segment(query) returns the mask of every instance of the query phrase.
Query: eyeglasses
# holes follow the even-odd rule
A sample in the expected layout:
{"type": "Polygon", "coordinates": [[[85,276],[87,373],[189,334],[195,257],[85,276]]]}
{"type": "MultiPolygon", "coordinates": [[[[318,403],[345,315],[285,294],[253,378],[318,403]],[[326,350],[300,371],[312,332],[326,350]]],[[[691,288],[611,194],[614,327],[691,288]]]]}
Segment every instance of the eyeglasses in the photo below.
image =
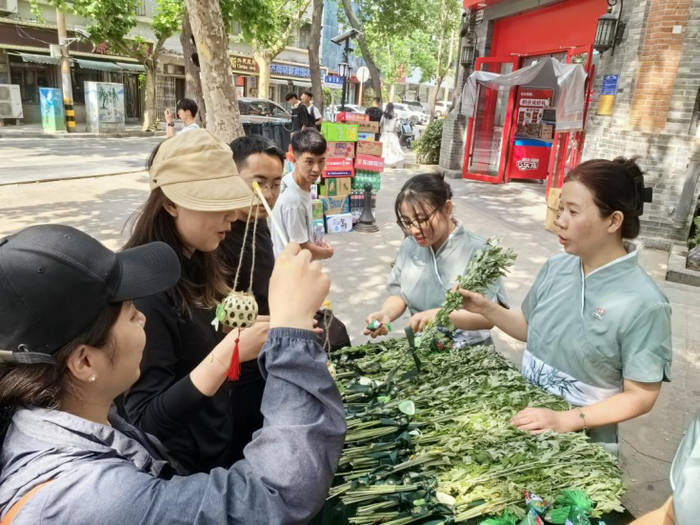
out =
{"type": "Polygon", "coordinates": [[[439,209],[440,208],[435,208],[427,217],[423,218],[419,218],[417,217],[413,220],[403,217],[397,220],[397,224],[404,230],[408,230],[414,227],[419,230],[422,230],[424,226],[428,223],[439,209]]]}
{"type": "Polygon", "coordinates": [[[281,182],[279,181],[272,182],[266,181],[258,181],[258,184],[262,190],[275,191],[275,192],[279,191],[281,186],[281,182]]]}

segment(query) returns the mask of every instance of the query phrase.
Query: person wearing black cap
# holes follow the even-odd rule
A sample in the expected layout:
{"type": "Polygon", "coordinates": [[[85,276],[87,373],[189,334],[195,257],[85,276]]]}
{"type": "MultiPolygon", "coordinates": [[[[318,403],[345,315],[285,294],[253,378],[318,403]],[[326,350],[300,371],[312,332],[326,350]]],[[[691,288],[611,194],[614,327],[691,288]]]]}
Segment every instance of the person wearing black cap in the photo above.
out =
{"type": "Polygon", "coordinates": [[[638,237],[644,202],[651,201],[651,190],[644,187],[644,177],[635,160],[620,158],[614,160],[594,159],[578,165],[565,177],[556,227],[565,253],[555,255],[545,263],[523,303],[521,311],[509,310],[471,291],[461,290],[466,310],[480,314],[510,335],[527,343],[521,370],[526,379],[550,393],[561,396],[575,407],[564,411],[527,407],[512,418],[512,423],[524,432],[539,433],[550,430],[560,432],[590,430],[591,439],[601,443],[610,451],[617,451],[617,423],[646,414],[654,405],[664,381],[670,381],[671,357],[671,309],[667,298],[638,263],[636,250],[628,252],[624,240],[638,237]]]}
{"type": "MultiPolygon", "coordinates": [[[[150,322],[134,305],[133,299],[173,287],[181,274],[177,256],[168,245],[156,241],[115,254],[84,233],[64,225],[43,225],[27,228],[0,241],[0,514],[3,524],[69,523],[75,525],[126,523],[258,524],[307,522],[323,505],[342,448],[345,426],[341,398],[327,370],[324,353],[311,330],[312,316],[329,291],[329,281],[307,252],[289,244],[273,273],[270,289],[270,334],[259,359],[268,381],[263,406],[265,425],[246,449],[245,458],[228,469],[217,468],[206,474],[182,476],[157,439],[128,424],[115,410],[111,402],[139,377],[139,364],[145,343],[144,323],[150,322]]],[[[220,360],[230,350],[220,343],[209,354],[207,364],[214,369],[227,368],[220,360]]]]}

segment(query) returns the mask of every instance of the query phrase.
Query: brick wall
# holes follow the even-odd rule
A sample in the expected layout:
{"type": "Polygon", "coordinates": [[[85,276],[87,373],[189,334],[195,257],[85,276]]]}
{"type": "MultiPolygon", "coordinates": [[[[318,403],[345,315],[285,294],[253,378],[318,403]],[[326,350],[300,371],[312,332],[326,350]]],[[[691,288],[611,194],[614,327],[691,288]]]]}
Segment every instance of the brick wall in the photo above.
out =
{"type": "MultiPolygon", "coordinates": [[[[622,17],[626,27],[623,40],[612,55],[609,50],[601,56],[597,68],[586,131],[583,159],[640,156],[639,163],[645,171],[646,184],[654,187],[654,202],[646,206],[642,221],[642,235],[652,244],[666,244],[672,240],[678,241],[687,239],[690,216],[679,217],[676,211],[682,207],[680,199],[684,184],[689,176],[691,158],[698,147],[691,122],[700,80],[700,0],[642,0],[638,2],[625,2],[622,17]],[[613,115],[607,116],[596,115],[602,78],[606,74],[620,74],[613,115]],[[683,31],[678,35],[672,33],[673,25],[680,25],[683,31]]],[[[700,187],[685,193],[686,198],[697,200],[700,187]]]]}

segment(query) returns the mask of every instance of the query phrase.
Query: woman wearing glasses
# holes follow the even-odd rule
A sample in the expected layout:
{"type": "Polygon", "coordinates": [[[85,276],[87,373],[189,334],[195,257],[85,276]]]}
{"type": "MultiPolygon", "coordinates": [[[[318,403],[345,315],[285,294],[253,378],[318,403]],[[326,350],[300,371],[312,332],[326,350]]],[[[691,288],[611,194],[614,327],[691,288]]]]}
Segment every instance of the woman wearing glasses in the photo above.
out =
{"type": "MultiPolygon", "coordinates": [[[[484,246],[485,241],[467,230],[452,217],[452,190],[441,175],[431,174],[421,174],[413,177],[406,182],[395,201],[395,211],[398,224],[406,235],[388,279],[387,289],[390,294],[379,311],[371,314],[367,317],[368,326],[374,319],[382,324],[375,330],[365,330],[365,334],[375,337],[388,334],[387,324],[401,316],[408,307],[410,314],[409,325],[414,332],[421,332],[428,321],[434,317],[445,298],[445,293],[454,283],[476,251],[484,246]]],[[[491,343],[489,330],[494,324],[481,315],[460,310],[449,316],[457,329],[454,334],[455,346],[491,343]]],[[[487,296],[505,305],[505,295],[499,281],[487,296]]]]}

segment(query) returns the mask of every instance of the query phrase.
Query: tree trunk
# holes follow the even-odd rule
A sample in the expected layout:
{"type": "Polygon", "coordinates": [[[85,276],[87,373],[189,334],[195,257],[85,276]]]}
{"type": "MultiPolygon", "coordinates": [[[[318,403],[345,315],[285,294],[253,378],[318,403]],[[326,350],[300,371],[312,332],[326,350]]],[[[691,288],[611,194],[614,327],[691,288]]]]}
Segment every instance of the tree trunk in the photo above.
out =
{"type": "Polygon", "coordinates": [[[195,42],[191,27],[187,10],[185,8],[183,16],[182,29],[180,36],[180,40],[183,50],[185,74],[185,96],[194,100],[198,107],[198,111],[194,121],[201,127],[206,127],[206,108],[203,95],[200,74],[200,70],[195,42]]]}
{"type": "Polygon", "coordinates": [[[323,0],[313,0],[311,37],[308,49],[312,87],[313,99],[320,112],[323,113],[323,107],[324,103],[322,87],[322,78],[320,64],[320,58],[321,34],[323,14],[323,0]]]}
{"type": "Polygon", "coordinates": [[[394,102],[395,92],[395,83],[392,83],[389,90],[389,96],[388,94],[389,100],[387,101],[391,102],[394,102]]]}
{"type": "Polygon", "coordinates": [[[202,85],[205,104],[207,108],[207,129],[221,140],[227,143],[244,134],[239,111],[228,54],[228,40],[218,0],[185,0],[192,30],[197,46],[197,52],[201,70],[202,85]]]}
{"type": "Polygon", "coordinates": [[[474,18],[470,9],[464,11],[460,28],[460,37],[458,47],[458,57],[456,70],[455,85],[452,98],[452,107],[451,112],[461,113],[462,99],[462,91],[469,75],[471,74],[473,65],[462,66],[461,61],[461,52],[464,47],[472,47],[475,45],[474,34],[474,18]]]}
{"type": "Polygon", "coordinates": [[[257,64],[258,65],[259,73],[257,85],[257,96],[261,98],[268,99],[270,98],[270,68],[272,61],[272,55],[267,50],[257,51],[254,50],[253,57],[257,64]]]}
{"type": "MultiPolygon", "coordinates": [[[[379,70],[374,61],[362,32],[357,38],[362,54],[362,56],[365,61],[370,72],[371,81],[374,90],[377,94],[377,96],[381,98],[381,78],[379,70]]],[[[354,12],[352,9],[351,0],[342,0],[344,11],[352,27],[358,31],[362,31],[361,25],[354,12]]]]}
{"type": "Polygon", "coordinates": [[[434,120],[435,112],[435,107],[438,95],[442,82],[442,65],[441,65],[444,43],[444,34],[441,34],[439,41],[435,79],[435,85],[430,92],[429,101],[430,121],[434,120]]]}
{"type": "Polygon", "coordinates": [[[157,119],[156,98],[156,76],[157,72],[156,67],[156,62],[150,58],[145,60],[144,59],[145,77],[145,105],[143,119],[142,131],[148,131],[154,128],[157,119]]]}

